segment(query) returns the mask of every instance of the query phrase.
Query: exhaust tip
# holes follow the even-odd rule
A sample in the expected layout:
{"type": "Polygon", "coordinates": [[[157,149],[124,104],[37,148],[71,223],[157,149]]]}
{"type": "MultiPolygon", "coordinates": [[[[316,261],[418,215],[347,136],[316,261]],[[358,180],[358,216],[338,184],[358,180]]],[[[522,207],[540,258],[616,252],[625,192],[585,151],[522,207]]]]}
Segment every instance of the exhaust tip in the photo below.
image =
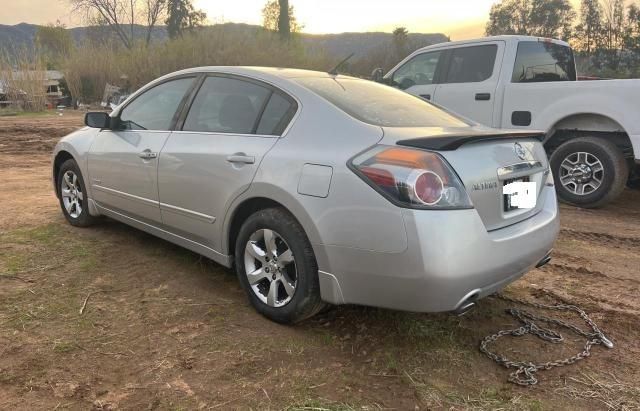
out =
{"type": "Polygon", "coordinates": [[[549,252],[543,259],[539,261],[535,267],[536,268],[540,268],[547,264],[551,261],[551,252],[549,252]]]}
{"type": "Polygon", "coordinates": [[[476,306],[476,302],[479,295],[479,291],[475,290],[468,294],[457,307],[457,308],[452,311],[453,314],[457,316],[462,316],[464,315],[476,306]]]}

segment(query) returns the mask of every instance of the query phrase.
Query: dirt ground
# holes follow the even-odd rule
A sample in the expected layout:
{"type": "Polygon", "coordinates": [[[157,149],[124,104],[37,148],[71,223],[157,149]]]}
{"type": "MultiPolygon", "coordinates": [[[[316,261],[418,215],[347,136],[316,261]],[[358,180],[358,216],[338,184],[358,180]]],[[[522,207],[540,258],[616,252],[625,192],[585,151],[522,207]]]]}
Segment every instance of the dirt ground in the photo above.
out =
{"type": "MultiPolygon", "coordinates": [[[[167,409],[176,410],[191,409],[515,409],[640,409],[640,274],[640,191],[627,190],[620,199],[603,210],[582,210],[562,205],[562,231],[551,263],[540,270],[535,270],[507,288],[506,295],[541,302],[565,300],[586,310],[616,345],[613,350],[594,345],[591,357],[575,364],[538,373],[539,385],[524,388],[507,382],[509,372],[479,353],[478,344],[485,335],[518,324],[503,310],[515,305],[489,297],[464,317],[408,313],[354,306],[337,307],[293,328],[274,324],[253,312],[233,273],[195,254],[109,219],[90,229],[76,229],[65,223],[50,185],[50,152],[57,139],[81,125],[81,115],[67,112],[62,116],[0,117],[0,409],[167,409]]],[[[565,358],[580,351],[586,340],[562,329],[566,344],[548,344],[532,337],[504,338],[490,346],[509,358],[536,362],[565,358]]],[[[558,315],[550,311],[534,309],[535,314],[558,315]]],[[[560,315],[585,329],[578,319],[560,315]]]]}

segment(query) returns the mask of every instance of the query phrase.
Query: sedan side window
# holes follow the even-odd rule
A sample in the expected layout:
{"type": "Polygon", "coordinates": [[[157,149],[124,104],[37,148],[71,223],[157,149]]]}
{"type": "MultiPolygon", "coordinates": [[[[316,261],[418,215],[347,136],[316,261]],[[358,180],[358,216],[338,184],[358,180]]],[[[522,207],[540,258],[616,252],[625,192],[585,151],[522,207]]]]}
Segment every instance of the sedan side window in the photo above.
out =
{"type": "Polygon", "coordinates": [[[181,78],[162,83],[146,91],[136,98],[121,111],[120,116],[120,130],[169,130],[177,110],[186,94],[193,82],[195,78],[181,78]]]}
{"type": "Polygon", "coordinates": [[[271,97],[260,120],[256,133],[262,135],[281,135],[291,121],[297,109],[297,103],[291,99],[274,92],[271,97]]]}
{"type": "Polygon", "coordinates": [[[186,118],[183,128],[184,131],[214,132],[238,134],[256,134],[257,121],[264,109],[272,92],[268,88],[249,82],[233,78],[212,76],[206,78],[195,99],[186,118]]]}
{"type": "Polygon", "coordinates": [[[436,52],[424,53],[416,56],[410,60],[397,70],[395,72],[392,77],[393,82],[400,88],[404,90],[416,85],[430,85],[434,83],[437,68],[440,61],[441,51],[434,51],[436,52]]]}
{"type": "Polygon", "coordinates": [[[452,49],[450,61],[445,83],[466,83],[481,82],[490,78],[493,73],[498,47],[494,44],[452,49]]]}

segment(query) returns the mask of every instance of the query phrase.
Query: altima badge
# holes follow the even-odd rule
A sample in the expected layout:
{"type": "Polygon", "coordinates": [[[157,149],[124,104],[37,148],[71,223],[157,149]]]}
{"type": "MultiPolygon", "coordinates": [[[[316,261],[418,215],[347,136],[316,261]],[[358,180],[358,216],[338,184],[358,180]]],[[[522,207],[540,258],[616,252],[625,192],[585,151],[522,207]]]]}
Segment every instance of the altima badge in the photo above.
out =
{"type": "Polygon", "coordinates": [[[516,142],[514,146],[514,150],[516,155],[522,160],[525,160],[527,156],[527,152],[523,146],[519,143],[516,142]]]}
{"type": "Polygon", "coordinates": [[[482,191],[486,190],[497,189],[498,187],[498,182],[494,181],[483,181],[485,182],[475,183],[473,185],[473,190],[478,191],[482,191]]]}

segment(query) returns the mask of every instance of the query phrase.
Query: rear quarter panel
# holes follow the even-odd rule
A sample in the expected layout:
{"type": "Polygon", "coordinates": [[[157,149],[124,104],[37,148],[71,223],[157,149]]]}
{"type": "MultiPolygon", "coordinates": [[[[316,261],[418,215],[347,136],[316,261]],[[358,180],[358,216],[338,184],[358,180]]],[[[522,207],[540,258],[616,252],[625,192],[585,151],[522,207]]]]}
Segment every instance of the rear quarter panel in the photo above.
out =
{"type": "Polygon", "coordinates": [[[624,132],[628,134],[632,141],[636,158],[640,158],[640,119],[637,114],[640,110],[640,80],[603,80],[599,81],[531,83],[508,83],[505,89],[501,123],[504,128],[538,129],[552,131],[556,123],[570,116],[577,114],[596,114],[605,116],[610,118],[619,124],[624,132]],[[511,116],[514,111],[530,111],[532,115],[532,124],[527,127],[518,127],[511,124],[511,116]]]}
{"type": "MultiPolygon", "coordinates": [[[[348,169],[347,164],[350,158],[379,142],[382,137],[382,128],[360,122],[315,95],[300,96],[303,91],[297,92],[303,103],[299,117],[286,136],[280,139],[264,158],[249,190],[236,199],[226,215],[224,233],[228,232],[234,209],[245,200],[256,197],[265,197],[281,203],[296,217],[305,230],[313,246],[321,269],[329,270],[327,260],[323,258],[322,248],[329,245],[387,252],[403,252],[407,246],[406,234],[400,209],[394,206],[348,169]],[[332,171],[331,183],[326,198],[299,193],[300,178],[306,163],[330,167],[332,171]]],[[[223,238],[226,250],[231,253],[234,247],[223,238]]]]}

